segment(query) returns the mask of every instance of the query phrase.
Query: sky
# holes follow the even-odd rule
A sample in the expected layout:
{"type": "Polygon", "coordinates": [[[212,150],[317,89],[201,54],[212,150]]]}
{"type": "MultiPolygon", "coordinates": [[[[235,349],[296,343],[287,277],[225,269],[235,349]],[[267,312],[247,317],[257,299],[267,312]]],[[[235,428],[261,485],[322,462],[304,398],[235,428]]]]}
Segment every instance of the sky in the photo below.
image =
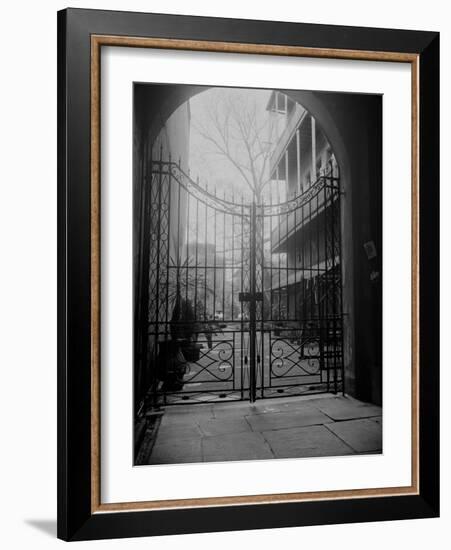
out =
{"type": "MultiPolygon", "coordinates": [[[[265,109],[272,90],[262,90],[231,88],[212,88],[195,96],[190,99],[191,120],[190,143],[190,172],[193,179],[198,177],[202,186],[208,185],[209,190],[216,189],[219,196],[225,194],[230,199],[234,193],[235,199],[243,194],[245,198],[251,199],[251,192],[244,182],[243,178],[235,166],[209,141],[200,134],[203,132],[215,138],[219,137],[214,124],[212,120],[216,117],[222,126],[229,111],[230,102],[244,112],[255,109],[255,116],[257,123],[262,129],[261,133],[263,141],[267,137],[270,121],[269,113],[265,109]]],[[[243,163],[249,164],[243,150],[244,146],[242,140],[238,139],[237,130],[232,120],[228,125],[231,130],[228,141],[230,145],[232,156],[243,163]]],[[[266,179],[270,174],[265,170],[266,179]]]]}
{"type": "MultiPolygon", "coordinates": [[[[272,145],[276,142],[274,119],[266,108],[272,90],[232,88],[213,88],[194,96],[190,100],[191,121],[190,126],[190,152],[189,159],[190,177],[195,181],[199,178],[200,185],[220,197],[237,202],[250,203],[254,195],[237,168],[210,140],[204,138],[205,134],[222,143],[215,122],[227,133],[227,139],[232,157],[242,165],[249,166],[249,158],[245,151],[245,147],[236,124],[233,114],[237,115],[245,122],[250,113],[255,125],[259,130],[259,143],[255,144],[255,152],[264,151],[256,160],[256,172],[262,175],[262,181],[269,181],[269,159],[272,145]],[[230,113],[230,104],[234,112],[226,125],[226,114],[230,113]],[[261,162],[266,156],[266,164],[261,162]]],[[[193,215],[190,230],[190,240],[195,240],[197,234],[206,235],[207,242],[213,242],[216,237],[220,249],[223,235],[222,223],[217,220],[216,234],[205,230],[204,210],[201,205],[198,220],[193,215]]],[[[285,181],[273,182],[265,187],[265,192],[273,194],[273,204],[285,199],[285,181]]],[[[224,228],[229,238],[236,231],[240,233],[239,228],[234,230],[231,226],[233,218],[238,225],[238,219],[227,215],[224,228]]],[[[214,225],[213,210],[209,209],[207,223],[210,228],[214,225]]],[[[196,199],[191,198],[191,210],[192,214],[196,206],[196,199]]],[[[269,225],[271,221],[268,217],[265,233],[269,236],[269,225]]],[[[270,245],[267,241],[264,248],[270,245]]]]}

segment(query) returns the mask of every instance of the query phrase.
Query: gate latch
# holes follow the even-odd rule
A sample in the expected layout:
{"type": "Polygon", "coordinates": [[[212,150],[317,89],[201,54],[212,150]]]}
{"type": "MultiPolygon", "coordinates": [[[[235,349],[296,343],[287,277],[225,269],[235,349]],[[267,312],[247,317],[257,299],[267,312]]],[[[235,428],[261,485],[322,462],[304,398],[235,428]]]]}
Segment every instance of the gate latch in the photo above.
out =
{"type": "Polygon", "coordinates": [[[253,294],[249,292],[240,292],[239,295],[239,302],[249,302],[254,301],[258,302],[259,301],[263,301],[263,293],[261,292],[257,292],[253,294]]]}

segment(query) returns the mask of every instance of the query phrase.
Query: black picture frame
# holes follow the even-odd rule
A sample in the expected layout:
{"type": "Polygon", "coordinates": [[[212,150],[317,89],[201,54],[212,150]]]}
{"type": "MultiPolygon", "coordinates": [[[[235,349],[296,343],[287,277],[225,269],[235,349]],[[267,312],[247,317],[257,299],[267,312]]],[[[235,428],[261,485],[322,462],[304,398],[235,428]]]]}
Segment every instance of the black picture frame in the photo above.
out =
{"type": "Polygon", "coordinates": [[[439,515],[439,33],[430,32],[229,19],[78,9],[68,9],[58,12],[58,537],[65,540],[80,540],[251,529],[435,517],[439,515]],[[418,133],[419,169],[418,205],[419,233],[418,293],[419,375],[418,395],[419,411],[419,494],[293,502],[215,506],[130,511],[126,509],[97,513],[92,509],[92,429],[91,412],[92,382],[91,359],[92,350],[91,209],[91,39],[93,35],[170,39],[326,49],[348,52],[394,52],[417,55],[419,75],[417,92],[419,105],[418,133]]]}

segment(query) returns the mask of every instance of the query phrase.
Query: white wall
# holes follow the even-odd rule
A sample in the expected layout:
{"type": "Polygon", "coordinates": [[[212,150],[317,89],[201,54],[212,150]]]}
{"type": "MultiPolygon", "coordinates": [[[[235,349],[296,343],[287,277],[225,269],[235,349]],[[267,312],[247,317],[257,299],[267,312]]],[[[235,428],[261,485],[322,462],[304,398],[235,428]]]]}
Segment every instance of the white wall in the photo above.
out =
{"type": "MultiPolygon", "coordinates": [[[[0,134],[2,155],[0,165],[0,227],[2,262],[0,272],[1,352],[0,421],[0,493],[1,543],[3,548],[52,548],[63,543],[55,539],[56,499],[56,10],[67,6],[64,2],[49,0],[45,3],[26,1],[3,4],[2,19],[0,134]]],[[[219,3],[208,0],[156,0],[150,2],[105,0],[96,2],[71,0],[70,6],[232,17],[288,20],[305,22],[435,30],[442,32],[442,98],[450,98],[451,33],[445,1],[437,0],[412,0],[408,3],[385,0],[374,2],[323,0],[319,2],[293,2],[289,0],[274,2],[231,0],[219,3]]],[[[449,347],[443,346],[442,399],[442,490],[442,519],[234,533],[164,537],[152,540],[153,548],[220,548],[253,546],[261,548],[304,547],[367,550],[401,546],[409,549],[443,548],[451,533],[450,470],[450,436],[451,400],[448,394],[451,381],[449,347]]],[[[442,280],[449,279],[451,217],[442,215],[442,280]]],[[[447,341],[450,333],[450,289],[442,288],[442,340],[447,341]]],[[[450,110],[449,101],[442,106],[442,141],[443,159],[451,148],[449,126],[450,110]]],[[[148,538],[124,541],[106,541],[95,544],[116,548],[143,548],[151,543],[148,538]]],[[[442,187],[442,206],[451,204],[448,170],[444,165],[442,187]]],[[[84,548],[94,547],[94,543],[85,543],[84,548]]]]}

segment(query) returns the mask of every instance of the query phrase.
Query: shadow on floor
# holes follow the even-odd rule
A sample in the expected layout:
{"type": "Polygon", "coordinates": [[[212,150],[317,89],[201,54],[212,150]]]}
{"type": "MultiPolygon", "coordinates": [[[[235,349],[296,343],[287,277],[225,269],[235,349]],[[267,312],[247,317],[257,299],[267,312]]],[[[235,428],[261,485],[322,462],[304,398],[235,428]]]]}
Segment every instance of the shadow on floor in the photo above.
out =
{"type": "Polygon", "coordinates": [[[57,537],[57,519],[26,519],[25,523],[35,528],[45,534],[55,538],[57,537]]]}

